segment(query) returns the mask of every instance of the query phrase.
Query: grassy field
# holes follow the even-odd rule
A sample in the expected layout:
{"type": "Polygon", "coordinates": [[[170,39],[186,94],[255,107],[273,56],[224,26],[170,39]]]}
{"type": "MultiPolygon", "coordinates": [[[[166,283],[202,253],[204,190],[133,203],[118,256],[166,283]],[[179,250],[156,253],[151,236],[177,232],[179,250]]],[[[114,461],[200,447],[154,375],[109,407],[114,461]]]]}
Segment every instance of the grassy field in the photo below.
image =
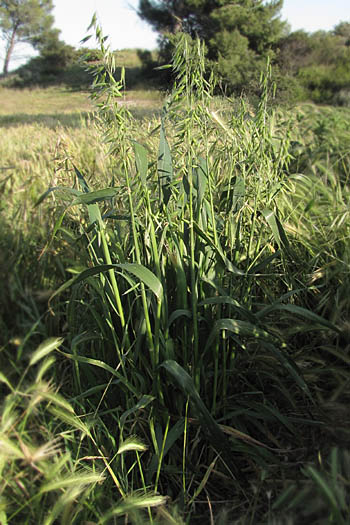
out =
{"type": "Polygon", "coordinates": [[[350,470],[349,439],[350,250],[349,241],[350,111],[310,105],[287,109],[271,107],[268,74],[263,82],[261,101],[255,106],[245,101],[216,99],[203,78],[201,51],[193,55],[183,42],[174,60],[175,87],[165,102],[156,92],[124,92],[122,82],[102,83],[94,90],[100,104],[94,115],[86,93],[51,90],[14,91],[2,89],[0,164],[1,219],[0,242],[0,380],[1,402],[0,443],[0,524],[46,524],[194,524],[198,523],[233,524],[348,523],[350,470]]]}
{"type": "MultiPolygon", "coordinates": [[[[30,124],[41,124],[46,127],[53,129],[59,126],[70,128],[80,128],[93,108],[88,92],[73,91],[63,87],[23,89],[9,89],[0,87],[2,102],[0,109],[0,127],[5,128],[30,124]]],[[[162,103],[162,97],[159,92],[150,90],[135,90],[125,93],[121,101],[130,108],[136,118],[150,117],[155,113],[159,113],[162,103]]]]}

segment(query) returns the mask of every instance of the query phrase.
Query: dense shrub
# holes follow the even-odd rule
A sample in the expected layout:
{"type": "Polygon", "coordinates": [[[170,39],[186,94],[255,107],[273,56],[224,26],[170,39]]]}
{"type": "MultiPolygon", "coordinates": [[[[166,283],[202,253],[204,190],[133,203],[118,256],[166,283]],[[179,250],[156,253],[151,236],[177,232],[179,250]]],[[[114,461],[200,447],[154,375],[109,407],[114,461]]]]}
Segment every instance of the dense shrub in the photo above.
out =
{"type": "Polygon", "coordinates": [[[321,31],[311,34],[302,31],[298,31],[289,35],[280,41],[280,49],[277,61],[282,75],[293,79],[291,90],[299,101],[307,98],[317,103],[327,103],[344,104],[344,95],[350,88],[350,54],[348,30],[349,23],[342,22],[330,32],[321,31]]]}
{"type": "Polygon", "coordinates": [[[53,43],[42,49],[41,54],[31,59],[23,66],[16,71],[16,76],[13,80],[16,87],[35,85],[47,85],[61,83],[71,84],[77,87],[89,83],[89,77],[79,65],[82,53],[74,48],[60,41],[53,43]]]}

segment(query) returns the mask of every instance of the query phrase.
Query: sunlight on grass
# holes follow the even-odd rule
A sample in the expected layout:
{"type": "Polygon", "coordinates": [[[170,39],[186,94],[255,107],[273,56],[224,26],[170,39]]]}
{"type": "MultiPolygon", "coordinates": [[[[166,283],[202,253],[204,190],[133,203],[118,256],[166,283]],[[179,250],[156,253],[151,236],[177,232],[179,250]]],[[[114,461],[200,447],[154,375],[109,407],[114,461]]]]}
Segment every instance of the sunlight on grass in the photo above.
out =
{"type": "MultiPolygon", "coordinates": [[[[214,79],[206,80],[203,47],[183,39],[178,44],[172,65],[176,83],[166,98],[154,91],[126,91],[123,79],[115,78],[113,57],[101,51],[101,61],[91,65],[92,103],[85,94],[50,90],[2,91],[7,106],[1,111],[0,176],[1,205],[0,258],[2,269],[0,317],[0,381],[3,394],[0,433],[0,521],[31,523],[119,523],[148,524],[217,523],[281,523],[290,517],[297,523],[322,519],[341,525],[349,520],[349,501],[345,490],[349,483],[348,431],[349,365],[349,189],[350,161],[348,112],[305,104],[289,111],[271,106],[270,67],[261,81],[259,102],[214,97],[214,79]]],[[[103,38],[97,27],[97,37],[102,46],[103,38]]]]}

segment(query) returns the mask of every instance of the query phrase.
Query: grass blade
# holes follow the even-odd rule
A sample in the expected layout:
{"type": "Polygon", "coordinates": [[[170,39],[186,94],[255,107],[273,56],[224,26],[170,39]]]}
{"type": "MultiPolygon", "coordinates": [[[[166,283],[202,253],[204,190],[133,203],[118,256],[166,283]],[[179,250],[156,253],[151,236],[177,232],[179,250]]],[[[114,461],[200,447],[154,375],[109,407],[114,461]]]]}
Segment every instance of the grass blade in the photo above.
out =
{"type": "Polygon", "coordinates": [[[146,188],[147,175],[148,165],[148,153],[146,148],[142,145],[135,141],[133,141],[134,152],[137,169],[140,176],[141,182],[144,188],[146,188]]]}
{"type": "Polygon", "coordinates": [[[50,338],[41,343],[37,349],[32,355],[29,363],[29,367],[35,364],[44,357],[46,356],[53,351],[60,347],[64,340],[63,338],[50,338]]]}
{"type": "Polygon", "coordinates": [[[163,288],[161,283],[159,280],[149,269],[142,265],[137,263],[124,263],[122,264],[111,264],[99,265],[80,272],[78,275],[67,281],[57,290],[51,295],[49,303],[54,298],[73,285],[77,284],[92,276],[107,272],[114,269],[120,269],[125,270],[139,278],[143,283],[151,289],[159,301],[161,301],[163,294],[163,288]]]}
{"type": "Polygon", "coordinates": [[[158,156],[158,175],[160,187],[162,191],[163,197],[163,203],[165,206],[168,204],[171,194],[171,184],[173,179],[173,175],[172,158],[169,145],[166,137],[165,130],[164,122],[162,119],[160,133],[160,138],[158,156]]]}
{"type": "Polygon", "coordinates": [[[174,360],[167,360],[160,365],[173,377],[187,397],[188,395],[198,411],[199,419],[204,430],[208,431],[212,439],[214,447],[219,451],[221,451],[225,460],[233,472],[238,472],[233,462],[229,443],[226,437],[206,407],[199,395],[195,387],[192,379],[186,371],[174,360]]]}

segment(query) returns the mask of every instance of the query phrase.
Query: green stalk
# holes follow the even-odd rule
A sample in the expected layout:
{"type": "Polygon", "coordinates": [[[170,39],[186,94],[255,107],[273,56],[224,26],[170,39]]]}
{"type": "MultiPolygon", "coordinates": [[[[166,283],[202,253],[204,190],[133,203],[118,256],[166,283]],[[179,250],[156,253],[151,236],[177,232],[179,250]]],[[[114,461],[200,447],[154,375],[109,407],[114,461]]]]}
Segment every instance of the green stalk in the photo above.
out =
{"type": "MultiPolygon", "coordinates": [[[[216,403],[218,383],[219,367],[219,362],[220,342],[220,338],[219,334],[215,337],[215,342],[213,350],[213,355],[215,355],[214,366],[214,377],[213,381],[212,402],[212,413],[215,413],[216,409],[216,403]]],[[[215,218],[214,205],[213,193],[212,188],[212,178],[209,174],[209,170],[208,169],[209,193],[209,198],[211,218],[214,240],[215,245],[218,246],[218,238],[215,218]]],[[[221,316],[221,307],[219,306],[216,313],[216,319],[219,320],[221,316]]],[[[219,277],[219,283],[221,280],[219,275],[219,277]]],[[[208,158],[208,151],[207,153],[207,160],[208,158]]]]}
{"type": "Polygon", "coordinates": [[[158,460],[158,464],[156,476],[154,491],[157,492],[160,474],[162,463],[163,462],[165,446],[167,438],[169,427],[170,420],[170,416],[168,416],[168,418],[164,434],[161,451],[160,452],[158,460]]]}
{"type": "Polygon", "coordinates": [[[187,452],[188,430],[188,417],[189,399],[189,395],[187,398],[185,412],[185,422],[183,440],[183,448],[182,469],[182,482],[183,494],[185,497],[186,493],[186,460],[187,452]]]}
{"type": "Polygon", "coordinates": [[[194,365],[194,382],[198,392],[200,388],[200,369],[198,361],[199,336],[198,329],[198,314],[197,307],[198,300],[196,283],[195,262],[195,248],[194,221],[193,198],[193,172],[192,137],[192,132],[194,121],[194,115],[192,81],[192,73],[190,66],[191,59],[187,43],[185,40],[184,56],[185,62],[186,104],[189,109],[189,121],[185,131],[186,135],[186,141],[188,149],[187,158],[187,168],[189,187],[189,222],[190,244],[190,272],[191,294],[192,321],[193,325],[193,356],[192,361],[194,365]]]}
{"type": "MultiPolygon", "coordinates": [[[[116,280],[114,270],[109,270],[108,273],[116,302],[121,324],[123,331],[125,328],[125,318],[123,308],[121,301],[120,296],[118,285],[116,280]]],[[[112,264],[112,260],[110,254],[104,230],[104,226],[101,224],[100,228],[100,232],[104,257],[107,264],[112,264]]]]}
{"type": "MultiPolygon", "coordinates": [[[[138,264],[142,264],[141,259],[140,249],[138,241],[138,234],[135,219],[134,208],[133,204],[132,195],[128,170],[128,166],[124,165],[126,180],[128,191],[128,199],[131,219],[132,233],[133,235],[136,260],[138,264]]],[[[144,283],[140,282],[141,293],[141,297],[146,325],[147,339],[150,347],[152,367],[154,371],[157,366],[155,356],[155,350],[152,332],[148,309],[147,298],[144,283]]]]}
{"type": "MultiPolygon", "coordinates": [[[[150,235],[155,267],[157,276],[160,281],[162,281],[162,278],[160,266],[160,262],[156,237],[150,200],[149,191],[146,191],[146,202],[148,214],[150,218],[150,235]]],[[[155,356],[155,366],[158,366],[159,362],[159,350],[160,344],[159,340],[160,334],[160,325],[162,314],[163,312],[163,326],[165,329],[167,322],[167,315],[164,308],[162,308],[162,303],[159,301],[157,301],[157,308],[155,326],[154,348],[155,356]]],[[[165,336],[167,339],[167,329],[165,336]]]]}
{"type": "MultiPolygon", "coordinates": [[[[199,391],[200,381],[200,370],[198,356],[199,341],[198,326],[198,315],[197,306],[198,302],[196,282],[195,263],[195,244],[196,244],[194,232],[193,200],[193,182],[191,164],[188,165],[190,166],[189,173],[189,212],[190,216],[189,219],[190,241],[190,269],[191,291],[192,320],[193,324],[193,348],[194,358],[193,358],[195,378],[195,386],[199,391]]],[[[192,162],[191,156],[189,156],[189,161],[192,162]]]]}

